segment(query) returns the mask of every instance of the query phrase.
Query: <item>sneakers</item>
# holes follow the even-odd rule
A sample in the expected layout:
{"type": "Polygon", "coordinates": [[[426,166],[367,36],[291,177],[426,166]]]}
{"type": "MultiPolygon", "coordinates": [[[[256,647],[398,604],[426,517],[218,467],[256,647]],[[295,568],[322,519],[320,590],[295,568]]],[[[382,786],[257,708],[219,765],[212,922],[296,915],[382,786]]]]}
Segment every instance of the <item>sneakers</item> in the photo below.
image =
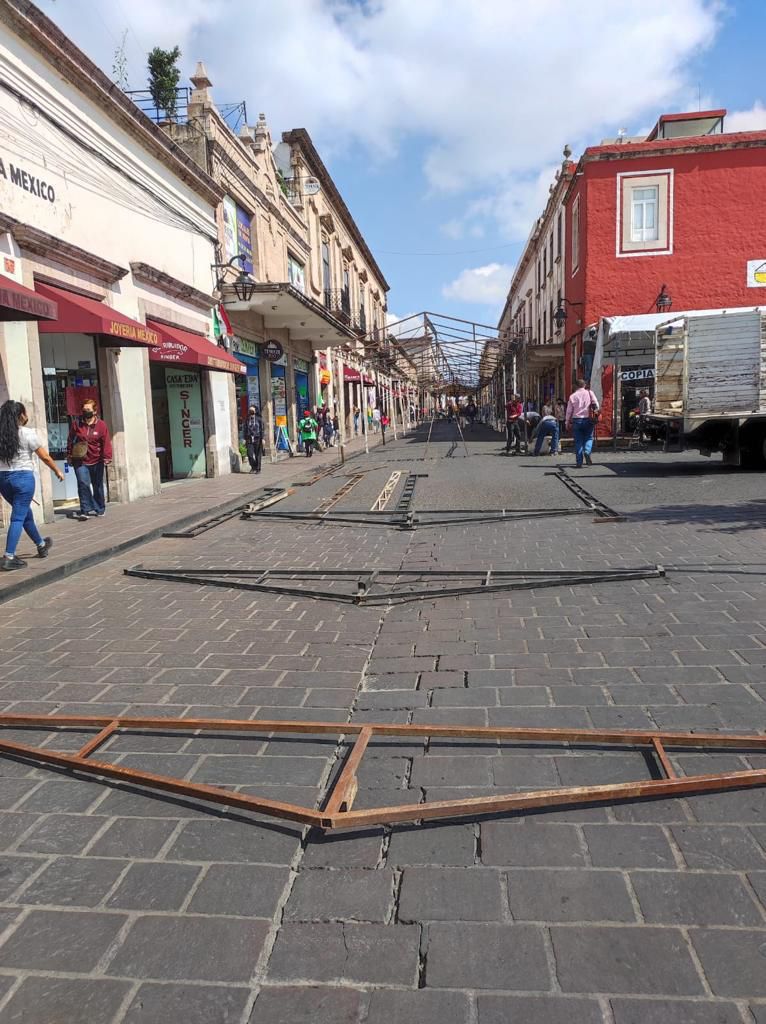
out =
{"type": "Polygon", "coordinates": [[[53,545],[53,540],[49,536],[43,539],[43,544],[38,546],[37,551],[37,558],[46,558],[53,545]]]}
{"type": "Polygon", "coordinates": [[[15,556],[11,557],[4,555],[0,563],[0,571],[11,571],[24,568],[27,566],[27,562],[15,556]]]}
{"type": "Polygon", "coordinates": [[[585,461],[588,466],[592,466],[593,465],[591,456],[590,455],[586,453],[584,457],[585,461]]]}
{"type": "Polygon", "coordinates": [[[81,521],[86,521],[90,516],[81,510],[79,510],[72,512],[68,513],[67,518],[74,520],[81,521]]]}

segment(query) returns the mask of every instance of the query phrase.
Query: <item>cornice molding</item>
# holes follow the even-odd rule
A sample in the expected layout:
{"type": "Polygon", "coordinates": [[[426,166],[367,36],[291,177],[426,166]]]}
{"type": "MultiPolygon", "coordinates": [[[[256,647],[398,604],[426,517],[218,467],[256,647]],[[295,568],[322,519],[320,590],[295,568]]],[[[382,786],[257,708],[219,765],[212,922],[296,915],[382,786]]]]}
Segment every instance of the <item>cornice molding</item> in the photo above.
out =
{"type": "Polygon", "coordinates": [[[30,225],[25,224],[8,215],[0,213],[0,230],[10,233],[21,249],[34,255],[51,259],[60,264],[109,285],[119,281],[129,273],[128,269],[122,267],[30,225]]]}

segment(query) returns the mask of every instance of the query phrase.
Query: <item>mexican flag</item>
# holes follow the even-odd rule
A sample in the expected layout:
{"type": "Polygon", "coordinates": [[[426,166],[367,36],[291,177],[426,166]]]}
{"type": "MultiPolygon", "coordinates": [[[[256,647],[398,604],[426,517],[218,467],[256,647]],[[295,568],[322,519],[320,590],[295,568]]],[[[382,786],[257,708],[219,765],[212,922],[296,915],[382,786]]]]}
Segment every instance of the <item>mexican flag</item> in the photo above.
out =
{"type": "Polygon", "coordinates": [[[219,304],[213,308],[214,333],[216,340],[220,343],[225,342],[226,335],[233,335],[231,324],[225,310],[221,304],[219,304]]]}

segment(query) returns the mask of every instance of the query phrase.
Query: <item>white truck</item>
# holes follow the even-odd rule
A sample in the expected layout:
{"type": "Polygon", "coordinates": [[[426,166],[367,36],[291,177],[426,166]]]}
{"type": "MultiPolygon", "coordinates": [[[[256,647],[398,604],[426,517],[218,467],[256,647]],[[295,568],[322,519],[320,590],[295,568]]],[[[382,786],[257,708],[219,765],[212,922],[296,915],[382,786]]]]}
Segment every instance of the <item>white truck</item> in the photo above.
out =
{"type": "Polygon", "coordinates": [[[687,448],[699,450],[705,456],[721,451],[725,464],[765,469],[766,465],[766,308],[732,310],[700,315],[682,314],[661,324],[655,330],[655,401],[650,423],[664,429],[665,451],[678,452],[687,448]]]}

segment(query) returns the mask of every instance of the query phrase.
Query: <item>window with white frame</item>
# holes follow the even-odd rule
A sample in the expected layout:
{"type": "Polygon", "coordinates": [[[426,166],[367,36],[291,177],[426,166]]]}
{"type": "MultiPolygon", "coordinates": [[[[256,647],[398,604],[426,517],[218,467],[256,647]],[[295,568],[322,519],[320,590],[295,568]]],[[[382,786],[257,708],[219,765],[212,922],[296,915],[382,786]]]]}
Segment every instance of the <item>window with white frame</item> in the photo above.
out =
{"type": "Polygon", "coordinates": [[[658,237],[658,220],[659,186],[655,185],[647,187],[632,187],[631,192],[631,226],[630,233],[631,241],[635,242],[656,241],[658,237]]]}
{"type": "Polygon", "coordinates": [[[621,257],[663,255],[671,254],[673,250],[673,188],[674,178],[672,169],[638,171],[617,174],[617,223],[616,256],[621,257]]]}
{"type": "Polygon", "coordinates": [[[573,202],[572,211],[572,224],[571,251],[572,273],[575,273],[579,266],[580,206],[580,196],[578,195],[573,202]]]}

